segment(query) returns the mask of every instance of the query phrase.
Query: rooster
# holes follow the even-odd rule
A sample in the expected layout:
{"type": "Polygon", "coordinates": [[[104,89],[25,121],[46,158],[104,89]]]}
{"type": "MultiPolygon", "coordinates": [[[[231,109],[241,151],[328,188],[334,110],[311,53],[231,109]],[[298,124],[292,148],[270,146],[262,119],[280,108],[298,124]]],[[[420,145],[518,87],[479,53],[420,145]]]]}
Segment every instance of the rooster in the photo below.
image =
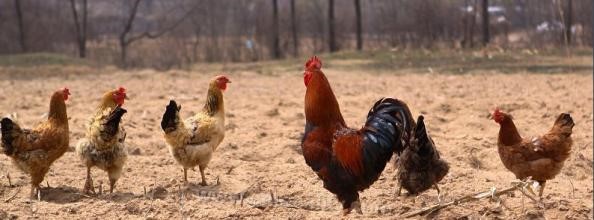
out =
{"type": "Polygon", "coordinates": [[[207,185],[204,171],[212,157],[213,153],[224,138],[225,132],[224,124],[225,118],[223,96],[223,92],[227,87],[227,83],[231,83],[227,77],[222,75],[216,77],[210,82],[205,104],[202,110],[195,115],[183,121],[180,118],[179,112],[182,108],[172,99],[167,107],[162,119],[161,126],[164,132],[165,139],[169,146],[169,151],[178,163],[183,166],[184,180],[188,184],[187,175],[187,169],[198,165],[202,180],[200,184],[204,186],[207,185]]]}
{"type": "Polygon", "coordinates": [[[304,81],[306,87],[305,102],[305,110],[306,122],[302,145],[303,156],[307,164],[322,180],[326,189],[337,196],[343,207],[343,214],[347,215],[354,209],[361,214],[361,205],[358,192],[366,189],[378,179],[386,164],[394,153],[400,154],[406,147],[411,133],[415,125],[409,109],[405,103],[399,100],[391,98],[383,98],[377,101],[368,113],[366,122],[363,128],[357,130],[348,128],[341,114],[338,103],[327,79],[321,70],[322,64],[320,60],[314,56],[305,64],[304,81]]]}
{"type": "Polygon", "coordinates": [[[560,114],[557,118],[549,132],[539,137],[535,137],[530,139],[523,139],[520,135],[512,119],[512,116],[497,109],[496,109],[492,115],[493,120],[500,125],[498,140],[498,150],[500,158],[506,168],[515,174],[516,178],[523,179],[530,177],[539,183],[540,188],[538,197],[542,197],[546,181],[552,179],[557,175],[570,155],[572,144],[572,140],[571,135],[574,122],[570,115],[566,113],[560,114]]]}
{"type": "Polygon", "coordinates": [[[422,115],[418,117],[413,139],[409,147],[405,149],[399,159],[399,167],[398,171],[399,183],[399,188],[396,194],[400,195],[401,188],[405,188],[410,194],[417,194],[427,190],[432,186],[434,186],[438,193],[438,200],[440,197],[440,191],[437,185],[437,183],[443,179],[449,170],[449,166],[440,156],[431,137],[429,135],[426,129],[423,116],[422,115]]]}
{"type": "Polygon", "coordinates": [[[4,118],[0,120],[1,130],[1,144],[3,153],[10,157],[15,165],[22,171],[31,176],[31,188],[30,195],[33,199],[37,195],[38,199],[41,199],[41,190],[40,185],[53,162],[59,158],[68,150],[69,144],[69,132],[68,119],[65,101],[69,98],[70,92],[66,87],[53,93],[51,97],[47,120],[39,124],[34,129],[24,129],[17,123],[9,118],[4,118]]]}
{"type": "Polygon", "coordinates": [[[91,168],[95,166],[103,170],[107,171],[110,184],[110,193],[113,193],[114,188],[117,181],[121,176],[122,170],[127,158],[127,152],[124,143],[126,137],[126,133],[124,129],[120,124],[122,117],[127,111],[121,107],[127,97],[125,88],[120,87],[118,89],[106,92],[103,96],[100,103],[90,121],[84,138],[77,143],[76,152],[79,157],[87,169],[87,175],[85,185],[83,190],[85,194],[94,193],[93,182],[91,176],[91,168]]]}

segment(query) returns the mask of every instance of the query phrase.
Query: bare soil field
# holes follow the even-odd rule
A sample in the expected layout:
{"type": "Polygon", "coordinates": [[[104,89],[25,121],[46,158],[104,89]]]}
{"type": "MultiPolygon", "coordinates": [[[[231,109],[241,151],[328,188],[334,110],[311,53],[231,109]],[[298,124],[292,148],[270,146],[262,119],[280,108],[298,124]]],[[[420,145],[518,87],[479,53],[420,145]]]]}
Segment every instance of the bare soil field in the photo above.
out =
{"type": "MultiPolygon", "coordinates": [[[[85,179],[85,168],[71,150],[55,162],[46,178],[41,201],[28,199],[29,177],[20,172],[5,155],[0,155],[0,219],[95,219],[186,219],[252,218],[257,219],[333,219],[342,217],[340,205],[333,195],[322,187],[322,182],[305,163],[301,154],[300,141],[304,128],[303,100],[305,91],[301,68],[302,62],[264,71],[229,67],[197,66],[187,71],[119,70],[111,68],[77,67],[0,67],[0,115],[18,113],[20,123],[29,128],[44,118],[50,95],[55,89],[68,86],[72,94],[67,103],[72,147],[83,135],[85,125],[103,93],[120,85],[125,86],[131,99],[124,106],[128,111],[123,120],[128,135],[126,140],[130,156],[114,193],[91,196],[81,194],[85,179]],[[208,80],[222,69],[232,81],[224,95],[226,114],[226,135],[206,171],[208,186],[199,186],[200,176],[198,170],[189,172],[190,185],[184,185],[182,168],[172,158],[163,139],[160,120],[170,98],[182,104],[182,114],[184,118],[201,109],[205,99],[208,80]],[[36,72],[46,72],[40,76],[33,77],[36,72]],[[12,187],[8,181],[7,174],[11,177],[12,187]]],[[[420,218],[459,219],[514,219],[543,217],[549,219],[592,219],[593,177],[592,147],[593,121],[592,55],[586,58],[566,60],[572,65],[585,67],[550,73],[543,63],[528,71],[523,67],[509,73],[492,68],[466,71],[462,74],[444,73],[438,67],[417,69],[382,70],[351,67],[367,61],[350,60],[329,62],[323,69],[332,85],[348,125],[352,127],[361,127],[369,109],[376,100],[387,95],[407,101],[415,117],[420,114],[425,115],[427,126],[442,155],[450,164],[450,172],[440,184],[444,203],[471,193],[510,187],[515,176],[505,169],[498,156],[496,145],[499,126],[487,116],[497,106],[513,115],[522,136],[539,135],[549,130],[559,112],[570,112],[575,121],[573,151],[561,173],[554,180],[548,181],[544,199],[540,208],[519,192],[503,195],[500,202],[488,199],[452,206],[420,218]]],[[[391,162],[377,182],[361,194],[363,215],[353,213],[347,218],[399,218],[404,214],[438,202],[436,190],[430,190],[418,196],[395,196],[397,182],[395,166],[391,162]]],[[[96,187],[108,188],[107,174],[95,168],[92,173],[96,187]]]]}

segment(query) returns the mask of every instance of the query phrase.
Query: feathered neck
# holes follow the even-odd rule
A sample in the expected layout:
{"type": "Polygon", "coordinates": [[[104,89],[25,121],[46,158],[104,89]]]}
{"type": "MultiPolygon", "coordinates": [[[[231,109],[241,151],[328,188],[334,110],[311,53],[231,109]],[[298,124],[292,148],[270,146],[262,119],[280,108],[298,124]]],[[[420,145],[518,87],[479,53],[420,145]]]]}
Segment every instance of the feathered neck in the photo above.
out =
{"type": "Polygon", "coordinates": [[[341,114],[338,102],[327,79],[321,71],[315,71],[310,81],[307,86],[305,97],[305,114],[307,122],[311,123],[315,126],[332,126],[337,124],[346,127],[346,124],[341,114]]]}
{"type": "Polygon", "coordinates": [[[97,112],[98,112],[102,113],[105,109],[109,109],[107,108],[113,109],[118,105],[115,101],[113,97],[114,92],[110,91],[104,94],[99,105],[97,107],[97,112]]]}
{"type": "Polygon", "coordinates": [[[68,120],[67,115],[66,106],[62,92],[55,92],[52,96],[50,102],[48,117],[48,120],[54,120],[58,122],[64,123],[67,125],[68,120]]]}
{"type": "Polygon", "coordinates": [[[507,116],[505,116],[503,120],[500,123],[500,127],[498,141],[499,143],[507,146],[514,145],[521,142],[522,138],[519,133],[511,117],[507,116]]]}
{"type": "Polygon", "coordinates": [[[225,111],[224,110],[223,95],[221,91],[214,82],[209,85],[209,90],[208,90],[205,104],[203,108],[203,111],[207,113],[208,115],[212,116],[219,112],[225,111]]]}

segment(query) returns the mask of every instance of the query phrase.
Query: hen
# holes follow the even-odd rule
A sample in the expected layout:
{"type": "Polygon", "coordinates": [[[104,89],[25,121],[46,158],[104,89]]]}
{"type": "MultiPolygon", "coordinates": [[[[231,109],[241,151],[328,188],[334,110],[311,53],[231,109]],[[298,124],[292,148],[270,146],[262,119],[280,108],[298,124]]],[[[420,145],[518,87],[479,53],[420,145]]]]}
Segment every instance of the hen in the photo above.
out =
{"type": "Polygon", "coordinates": [[[66,87],[53,93],[51,97],[47,120],[41,123],[32,129],[22,129],[16,122],[9,118],[4,118],[0,121],[2,138],[1,137],[3,153],[10,157],[15,165],[21,170],[31,176],[31,186],[30,196],[41,198],[41,191],[40,185],[53,162],[62,156],[67,150],[69,146],[69,132],[68,119],[65,101],[69,98],[70,92],[66,87]]]}
{"type": "Polygon", "coordinates": [[[411,194],[417,194],[425,191],[433,185],[438,192],[438,199],[440,192],[437,183],[443,179],[449,170],[449,165],[442,159],[426,129],[423,116],[422,115],[418,117],[413,139],[409,147],[404,150],[399,159],[399,167],[398,171],[399,183],[400,186],[397,192],[400,196],[401,187],[405,189],[411,194]]]}
{"type": "Polygon", "coordinates": [[[113,193],[117,180],[121,177],[122,170],[127,158],[127,152],[124,143],[126,137],[126,133],[124,129],[120,124],[122,117],[127,111],[121,107],[127,97],[125,89],[121,88],[115,90],[106,92],[103,96],[100,103],[97,107],[93,116],[92,116],[84,138],[79,141],[76,147],[76,153],[87,168],[87,175],[85,185],[83,191],[88,194],[90,192],[95,193],[91,173],[91,168],[95,166],[107,172],[110,184],[110,193],[113,193]]]}
{"type": "Polygon", "coordinates": [[[498,123],[500,127],[498,138],[498,150],[500,158],[506,168],[515,174],[516,178],[523,179],[530,177],[534,180],[538,181],[540,186],[539,196],[542,197],[546,181],[554,178],[560,171],[570,154],[572,143],[571,135],[574,122],[570,115],[566,113],[560,114],[557,118],[549,132],[539,137],[535,137],[530,139],[523,139],[520,135],[510,115],[501,111],[497,108],[492,115],[494,121],[498,123]]]}
{"type": "Polygon", "coordinates": [[[383,98],[377,101],[368,113],[364,127],[359,130],[348,128],[341,114],[338,103],[327,79],[321,70],[322,63],[317,57],[313,57],[305,64],[304,82],[306,87],[305,102],[305,112],[306,120],[305,131],[302,141],[303,156],[307,164],[322,180],[326,189],[337,196],[338,200],[342,203],[344,216],[354,209],[361,214],[361,206],[358,192],[366,189],[378,179],[386,164],[394,153],[399,153],[406,148],[412,129],[415,125],[409,109],[405,103],[399,100],[391,98],[383,98]]]}
{"type": "Polygon", "coordinates": [[[224,111],[223,92],[227,87],[227,83],[231,83],[226,76],[217,76],[210,82],[205,104],[202,110],[195,115],[183,121],[180,118],[179,112],[182,107],[172,99],[167,107],[162,119],[161,126],[164,132],[165,139],[169,146],[169,151],[178,163],[183,166],[184,176],[184,180],[187,184],[187,168],[199,167],[202,180],[201,185],[207,185],[206,181],[204,171],[212,157],[213,153],[224,138],[225,132],[224,124],[225,118],[224,111]]]}

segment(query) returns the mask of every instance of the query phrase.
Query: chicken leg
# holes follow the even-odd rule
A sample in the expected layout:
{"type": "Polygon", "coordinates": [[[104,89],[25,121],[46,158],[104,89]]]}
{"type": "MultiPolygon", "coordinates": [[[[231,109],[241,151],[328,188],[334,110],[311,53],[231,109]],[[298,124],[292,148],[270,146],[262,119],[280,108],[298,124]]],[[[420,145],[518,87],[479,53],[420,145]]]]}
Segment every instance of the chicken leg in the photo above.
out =
{"type": "Polygon", "coordinates": [[[38,198],[36,199],[41,200],[41,190],[39,186],[32,185],[31,187],[30,194],[30,198],[33,199],[38,198]]]}
{"type": "Polygon", "coordinates": [[[36,172],[32,173],[31,178],[31,183],[32,187],[31,190],[30,194],[31,193],[30,197],[33,199],[36,198],[39,200],[41,200],[41,187],[40,187],[42,180],[43,182],[44,177],[48,170],[49,169],[43,169],[45,170],[40,170],[36,172]]]}
{"type": "Polygon", "coordinates": [[[539,185],[540,185],[539,194],[540,199],[542,200],[542,196],[544,191],[546,181],[538,181],[539,185]]]}
{"type": "Polygon", "coordinates": [[[203,166],[199,165],[199,168],[201,176],[202,182],[201,181],[200,185],[204,186],[208,185],[207,184],[205,180],[205,173],[204,175],[205,166],[203,166]]]}
{"type": "Polygon", "coordinates": [[[363,214],[361,208],[361,203],[359,199],[355,200],[357,201],[352,202],[350,207],[348,208],[343,209],[342,214],[345,216],[349,214],[352,210],[354,210],[359,214],[363,214]]]}
{"type": "Polygon", "coordinates": [[[185,167],[183,168],[184,176],[184,180],[186,184],[188,183],[187,174],[187,168],[185,167]]]}
{"type": "Polygon", "coordinates": [[[115,179],[109,178],[110,184],[110,194],[113,193],[114,187],[115,189],[115,184],[117,180],[118,179],[115,179]]]}
{"type": "Polygon", "coordinates": [[[89,167],[87,167],[87,175],[85,185],[83,191],[83,193],[88,194],[93,193],[91,194],[96,194],[94,190],[93,183],[91,175],[91,168],[89,167]]]}
{"type": "Polygon", "coordinates": [[[440,190],[437,184],[434,184],[434,187],[437,191],[438,197],[437,195],[438,201],[440,204],[441,202],[441,195],[440,190]]]}

